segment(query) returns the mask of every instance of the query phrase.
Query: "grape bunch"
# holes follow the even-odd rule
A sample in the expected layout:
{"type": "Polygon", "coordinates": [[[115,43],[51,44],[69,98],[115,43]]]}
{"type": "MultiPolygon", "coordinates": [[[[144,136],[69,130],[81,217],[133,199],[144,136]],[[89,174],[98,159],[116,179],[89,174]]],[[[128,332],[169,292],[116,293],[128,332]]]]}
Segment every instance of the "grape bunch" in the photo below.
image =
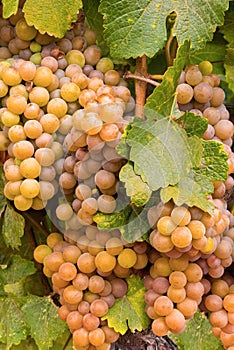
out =
{"type": "MultiPolygon", "coordinates": [[[[230,115],[225,105],[224,104],[225,94],[224,90],[220,87],[220,79],[216,74],[212,73],[213,65],[208,61],[204,61],[197,65],[189,65],[182,71],[177,90],[177,100],[179,109],[183,112],[188,111],[204,117],[208,120],[208,126],[203,136],[203,139],[208,140],[218,140],[224,144],[224,149],[229,157],[228,161],[229,167],[229,174],[234,173],[234,155],[231,148],[233,143],[234,126],[230,119],[230,115]]],[[[212,195],[213,198],[223,198],[226,191],[232,189],[234,184],[233,178],[229,175],[225,182],[214,182],[214,192],[212,195]]]]}
{"type": "Polygon", "coordinates": [[[76,192],[78,196],[72,205],[76,209],[73,216],[73,208],[67,204],[58,205],[56,213],[59,220],[71,223],[71,227],[81,226],[85,222],[90,224],[92,215],[99,209],[110,211],[115,209],[115,198],[111,195],[116,194],[117,174],[123,162],[114,149],[126,125],[123,115],[134,109],[134,101],[119,72],[114,69],[113,62],[107,57],[102,57],[101,49],[96,45],[96,34],[83,23],[79,23],[60,40],[38,32],[34,27],[28,26],[20,8],[18,13],[7,20],[2,20],[0,24],[3,43],[0,52],[0,95],[1,99],[0,120],[0,129],[1,151],[7,150],[9,158],[4,164],[4,170],[7,181],[4,191],[5,196],[14,203],[15,208],[23,212],[29,209],[41,210],[59,192],[61,197],[76,192]],[[103,194],[99,199],[90,196],[96,182],[103,194]]]}
{"type": "Polygon", "coordinates": [[[59,301],[61,305],[58,310],[59,317],[66,322],[73,336],[73,343],[75,348],[80,349],[109,349],[111,344],[117,340],[120,334],[112,328],[108,326],[107,322],[100,319],[107,313],[109,308],[113,305],[116,299],[121,298],[125,296],[128,288],[125,278],[135,271],[142,269],[147,265],[148,261],[147,253],[148,245],[146,242],[140,242],[129,245],[123,239],[119,231],[111,232],[98,232],[97,228],[93,226],[86,227],[86,235],[80,236],[73,237],[64,235],[65,241],[61,233],[53,232],[47,238],[47,244],[39,245],[34,251],[34,259],[39,263],[43,263],[43,271],[45,275],[51,279],[54,292],[59,295],[59,301]]]}

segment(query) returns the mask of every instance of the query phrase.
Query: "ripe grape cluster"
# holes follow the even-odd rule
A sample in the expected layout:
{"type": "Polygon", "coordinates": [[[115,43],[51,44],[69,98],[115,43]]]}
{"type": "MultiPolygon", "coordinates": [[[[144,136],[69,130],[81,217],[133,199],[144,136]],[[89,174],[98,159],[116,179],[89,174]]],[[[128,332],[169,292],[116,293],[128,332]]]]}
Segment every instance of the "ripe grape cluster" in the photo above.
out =
{"type": "MultiPolygon", "coordinates": [[[[159,207],[152,207],[148,212],[148,219],[154,229],[150,235],[150,243],[155,249],[150,251],[149,258],[151,265],[148,276],[144,280],[147,291],[145,297],[146,305],[146,311],[149,317],[153,319],[152,326],[153,332],[159,336],[165,335],[170,331],[177,334],[184,330],[187,319],[191,319],[199,307],[204,311],[211,311],[203,306],[207,297],[213,298],[216,291],[210,287],[225,275],[231,285],[234,281],[233,277],[226,275],[224,269],[232,265],[233,257],[233,246],[232,233],[233,229],[229,229],[231,214],[220,200],[215,200],[216,207],[213,217],[197,208],[187,208],[183,206],[178,207],[170,203],[165,204],[159,211],[159,207]],[[158,212],[162,213],[153,222],[158,212]]],[[[232,294],[232,290],[228,288],[227,295],[232,294]]]]}
{"type": "Polygon", "coordinates": [[[127,244],[123,239],[119,231],[109,232],[99,232],[96,227],[90,226],[86,228],[86,234],[79,237],[77,236],[75,240],[65,235],[64,240],[62,234],[55,232],[51,233],[47,238],[47,244],[39,245],[34,251],[34,257],[36,261],[43,264],[43,271],[45,275],[51,279],[54,292],[58,294],[61,306],[58,311],[58,314],[61,319],[67,322],[69,328],[73,335],[73,343],[75,348],[82,349],[109,349],[111,344],[117,340],[120,334],[112,328],[108,326],[107,322],[100,319],[107,313],[109,308],[113,305],[116,299],[125,296],[128,288],[125,278],[135,271],[142,269],[148,264],[147,250],[149,245],[145,242],[137,242],[133,244],[127,244]]]}
{"type": "MultiPolygon", "coordinates": [[[[224,91],[220,86],[220,78],[212,72],[213,67],[211,63],[207,61],[203,61],[198,65],[189,65],[182,71],[177,90],[177,100],[179,109],[183,112],[188,111],[204,117],[208,120],[208,126],[203,136],[203,139],[208,140],[218,140],[224,144],[224,149],[227,153],[229,157],[228,161],[229,167],[229,174],[234,173],[234,155],[231,148],[233,143],[234,126],[230,119],[230,115],[224,103],[225,95],[224,91]]],[[[225,182],[214,182],[214,193],[212,194],[213,198],[223,198],[226,191],[233,188],[234,182],[233,177],[229,176],[225,182]]]]}
{"type": "Polygon", "coordinates": [[[59,317],[66,322],[73,336],[74,350],[107,350],[120,335],[102,319],[116,300],[126,295],[128,287],[126,280],[131,274],[138,274],[144,278],[146,313],[152,320],[152,330],[159,337],[171,332],[180,334],[184,329],[187,322],[199,308],[209,314],[214,334],[220,337],[226,349],[232,350],[234,345],[234,307],[234,278],[227,272],[233,263],[234,221],[224,199],[225,193],[233,187],[234,157],[232,151],[233,126],[224,103],[225,94],[221,88],[218,76],[212,73],[212,65],[208,62],[187,66],[181,75],[177,90],[177,101],[180,112],[189,111],[207,118],[209,125],[203,136],[205,140],[214,139],[222,142],[228,155],[229,175],[226,182],[214,182],[214,193],[209,199],[215,205],[214,214],[210,215],[195,207],[176,206],[172,201],[152,206],[148,211],[148,221],[152,229],[148,241],[130,243],[125,240],[119,230],[102,231],[97,228],[92,218],[98,211],[106,214],[113,213],[121,202],[122,189],[118,174],[125,161],[115,150],[134,109],[135,103],[125,82],[109,57],[102,57],[102,51],[96,43],[96,35],[84,22],[76,23],[63,39],[59,39],[40,33],[32,26],[27,26],[21,7],[17,13],[8,19],[0,19],[0,96],[1,100],[0,119],[0,151],[8,151],[8,158],[4,164],[4,171],[7,182],[4,189],[5,195],[19,211],[48,209],[51,202],[56,218],[55,222],[63,234],[55,232],[48,235],[46,244],[39,245],[34,252],[34,259],[43,266],[43,272],[51,281],[54,292],[58,294],[60,306],[58,310],[59,317]]]}

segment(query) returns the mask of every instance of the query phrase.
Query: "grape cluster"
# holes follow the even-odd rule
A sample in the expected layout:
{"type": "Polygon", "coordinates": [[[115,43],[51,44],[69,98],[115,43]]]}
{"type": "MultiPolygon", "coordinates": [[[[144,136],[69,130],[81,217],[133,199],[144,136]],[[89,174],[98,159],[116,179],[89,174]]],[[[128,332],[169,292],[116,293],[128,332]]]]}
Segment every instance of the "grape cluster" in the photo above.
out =
{"type": "Polygon", "coordinates": [[[124,162],[114,149],[127,123],[123,115],[134,109],[134,101],[119,72],[114,69],[113,62],[107,57],[102,57],[101,49],[96,45],[96,34],[83,23],[79,23],[60,40],[38,32],[34,27],[28,26],[20,8],[18,14],[0,22],[2,45],[0,52],[0,95],[1,99],[0,128],[1,151],[8,151],[9,158],[4,164],[4,172],[8,181],[4,189],[5,196],[14,202],[15,207],[21,211],[32,209],[39,210],[46,207],[48,201],[60,191],[61,196],[76,193],[72,204],[62,203],[57,207],[56,214],[59,221],[66,222],[70,228],[92,223],[92,215],[98,210],[105,212],[114,211],[116,204],[114,196],[116,192],[118,172],[124,162]],[[94,189],[98,187],[100,194],[99,199],[94,189]]]}
{"type": "MultiPolygon", "coordinates": [[[[188,111],[204,117],[208,120],[208,126],[203,136],[203,139],[208,140],[218,140],[224,144],[224,149],[229,157],[228,161],[229,167],[229,174],[234,173],[234,155],[231,148],[233,143],[234,126],[230,119],[230,115],[225,105],[224,104],[225,94],[224,90],[220,87],[220,78],[212,72],[213,67],[211,63],[207,61],[203,61],[198,65],[189,65],[182,71],[177,90],[177,100],[179,109],[183,112],[188,111]]],[[[234,187],[234,179],[229,175],[227,180],[223,182],[218,181],[214,183],[214,193],[212,194],[213,198],[223,198],[226,191],[234,187]]]]}
{"type": "Polygon", "coordinates": [[[109,327],[106,321],[101,321],[101,318],[107,313],[109,308],[113,305],[116,299],[125,296],[128,288],[125,278],[135,271],[142,269],[147,265],[148,261],[147,253],[148,245],[145,241],[132,244],[127,244],[123,239],[119,231],[110,232],[98,232],[97,228],[93,226],[86,227],[86,234],[80,237],[76,236],[77,241],[70,237],[65,235],[65,241],[61,234],[56,232],[51,233],[47,238],[47,244],[39,245],[34,251],[34,259],[39,263],[43,263],[43,271],[45,275],[51,279],[54,292],[59,295],[59,301],[61,305],[58,311],[59,317],[67,323],[70,330],[73,335],[73,343],[75,348],[80,349],[89,349],[88,346],[94,346],[94,349],[109,349],[111,344],[117,340],[120,334],[111,327],[109,327]]]}
{"type": "MultiPolygon", "coordinates": [[[[165,335],[170,331],[174,333],[180,333],[185,329],[186,319],[191,318],[200,306],[203,297],[209,290],[206,286],[210,284],[209,280],[221,278],[224,273],[224,269],[232,264],[233,256],[233,242],[231,237],[227,238],[224,234],[229,228],[231,214],[226,209],[223,204],[219,203],[220,207],[216,207],[212,216],[195,207],[189,208],[182,206],[178,207],[169,202],[159,209],[159,205],[149,209],[148,214],[148,219],[151,225],[154,229],[150,235],[150,243],[153,248],[149,254],[149,260],[151,264],[149,275],[145,277],[145,285],[147,292],[145,296],[146,305],[146,311],[149,317],[153,319],[152,328],[154,333],[159,336],[165,335]]],[[[219,201],[213,200],[217,205],[219,201]]]]}

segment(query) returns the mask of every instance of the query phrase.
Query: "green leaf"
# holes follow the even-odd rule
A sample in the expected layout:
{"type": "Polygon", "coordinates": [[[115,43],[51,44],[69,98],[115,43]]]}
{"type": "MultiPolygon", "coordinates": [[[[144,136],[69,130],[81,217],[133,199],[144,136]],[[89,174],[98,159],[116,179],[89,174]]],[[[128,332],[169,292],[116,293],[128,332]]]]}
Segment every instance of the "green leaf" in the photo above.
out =
{"type": "Polygon", "coordinates": [[[177,183],[181,177],[188,173],[191,167],[190,152],[186,133],[173,121],[168,120],[164,118],[156,122],[154,121],[142,121],[138,119],[133,122],[129,131],[126,137],[126,141],[131,148],[130,151],[130,159],[134,164],[134,170],[136,174],[141,176],[142,180],[147,183],[150,189],[155,191],[161,187],[165,187],[169,185],[173,185],[177,183]]]}
{"type": "Polygon", "coordinates": [[[100,0],[83,0],[83,6],[87,22],[88,22],[90,28],[92,28],[95,32],[97,36],[97,38],[98,44],[102,51],[102,55],[105,56],[108,54],[109,50],[105,43],[105,41],[103,37],[103,29],[104,31],[103,24],[103,17],[99,11],[98,13],[99,3],[100,5],[100,0]]]}
{"type": "Polygon", "coordinates": [[[228,43],[228,47],[226,51],[225,59],[225,63],[224,65],[226,72],[226,80],[228,84],[229,89],[233,91],[234,91],[234,72],[233,74],[234,68],[234,35],[233,30],[234,16],[234,12],[232,11],[225,16],[225,21],[224,25],[220,28],[221,33],[223,33],[224,37],[227,41],[228,43]]]}
{"type": "Polygon", "coordinates": [[[3,268],[2,269],[0,265],[0,294],[2,294],[4,289],[5,293],[18,294],[22,294],[22,283],[25,279],[26,277],[35,273],[36,271],[35,266],[34,268],[34,263],[25,259],[23,259],[18,255],[13,255],[10,260],[8,264],[3,268]]]}
{"type": "Polygon", "coordinates": [[[194,168],[198,168],[200,165],[201,164],[203,151],[202,140],[196,136],[192,136],[187,139],[190,149],[190,159],[192,163],[192,167],[194,168]]]}
{"type": "Polygon", "coordinates": [[[17,13],[18,10],[19,0],[2,0],[3,8],[3,18],[8,18],[12,15],[17,13]]]}
{"type": "Polygon", "coordinates": [[[212,214],[213,208],[213,204],[206,199],[206,195],[213,193],[213,186],[210,180],[206,177],[202,175],[196,173],[192,171],[189,175],[183,178],[174,186],[169,186],[165,188],[162,188],[160,193],[162,201],[166,203],[172,198],[176,205],[181,206],[179,205],[185,204],[191,207],[195,206],[203,210],[212,214]]]}
{"type": "Polygon", "coordinates": [[[2,297],[0,300],[0,342],[5,343],[5,350],[9,350],[13,344],[19,344],[22,340],[26,339],[29,334],[29,329],[27,324],[24,319],[24,316],[21,310],[22,305],[19,298],[11,297],[2,297]]]}
{"type": "Polygon", "coordinates": [[[233,11],[228,13],[225,16],[225,20],[224,25],[220,28],[220,32],[224,35],[224,39],[229,43],[234,43],[234,36],[233,27],[234,17],[234,13],[233,11]]]}
{"type": "Polygon", "coordinates": [[[122,135],[118,144],[116,148],[116,150],[120,156],[126,159],[129,159],[129,147],[126,142],[126,133],[128,129],[128,125],[125,129],[125,131],[122,135]]]}
{"type": "Polygon", "coordinates": [[[127,280],[128,286],[127,296],[116,300],[114,305],[110,308],[107,314],[102,318],[103,320],[107,319],[109,326],[114,328],[118,332],[120,332],[123,336],[130,327],[131,332],[134,332],[136,330],[140,331],[147,328],[151,322],[151,321],[146,314],[145,309],[145,305],[144,296],[146,291],[145,289],[143,280],[139,276],[135,275],[131,275],[127,280]]]}
{"type": "Polygon", "coordinates": [[[0,168],[0,218],[2,214],[3,213],[6,206],[7,202],[6,198],[4,194],[4,188],[6,181],[4,174],[3,167],[2,165],[0,168]]]}
{"type": "Polygon", "coordinates": [[[144,112],[148,120],[157,119],[161,119],[164,117],[168,117],[172,115],[172,111],[175,103],[175,95],[178,82],[182,70],[187,63],[189,48],[189,44],[187,40],[178,50],[176,60],[175,58],[173,66],[168,68],[164,75],[162,82],[159,86],[155,88],[152,94],[148,97],[145,105],[144,112]]]}
{"type": "Polygon", "coordinates": [[[8,205],[7,205],[4,216],[2,231],[6,244],[14,249],[19,249],[20,245],[21,247],[21,242],[20,238],[24,235],[24,231],[25,221],[22,215],[18,214],[13,208],[8,205]]]}
{"type": "Polygon", "coordinates": [[[179,44],[183,43],[188,37],[191,41],[191,47],[194,49],[198,49],[204,46],[207,41],[211,41],[217,26],[223,25],[224,19],[224,12],[228,9],[229,5],[229,0],[216,1],[210,0],[205,1],[201,0],[195,1],[191,0],[187,2],[179,2],[178,7],[174,9],[178,17],[175,23],[174,34],[178,39],[179,44]]]}
{"type": "Polygon", "coordinates": [[[134,206],[132,208],[132,212],[130,216],[129,215],[128,223],[122,227],[118,227],[122,235],[126,241],[130,242],[134,242],[138,240],[142,240],[142,236],[143,237],[147,239],[150,232],[150,226],[147,218],[148,206],[147,204],[147,207],[143,208],[138,208],[134,206]]]}
{"type": "Polygon", "coordinates": [[[225,57],[226,43],[224,39],[223,41],[220,37],[216,40],[212,40],[212,42],[208,42],[205,47],[195,51],[196,50],[191,50],[189,54],[189,62],[192,64],[198,64],[203,61],[206,61],[208,57],[210,62],[223,61],[225,57]]]}
{"type": "Polygon", "coordinates": [[[60,38],[64,36],[65,32],[70,29],[71,23],[77,21],[77,15],[78,11],[82,8],[82,1],[80,0],[75,1],[71,0],[64,1],[62,0],[57,0],[56,2],[53,0],[26,0],[23,8],[26,21],[29,25],[33,25],[42,33],[46,32],[50,35],[60,38]]]}
{"type": "Polygon", "coordinates": [[[26,321],[30,328],[30,335],[35,341],[37,345],[40,350],[48,350],[52,347],[53,341],[63,334],[66,329],[66,323],[59,319],[57,313],[57,309],[50,298],[46,297],[43,298],[32,295],[27,297],[25,304],[22,306],[22,310],[25,316],[26,321]]]}
{"type": "Polygon", "coordinates": [[[120,180],[125,183],[126,192],[127,194],[131,199],[132,203],[136,205],[138,207],[144,206],[148,201],[151,196],[152,192],[146,183],[143,182],[140,176],[136,175],[133,169],[133,168],[132,164],[128,163],[122,167],[119,176],[120,180]]]}
{"type": "MultiPolygon", "coordinates": [[[[29,337],[25,340],[21,341],[19,345],[13,345],[11,348],[11,350],[38,350],[38,348],[35,342],[32,338],[29,337]]],[[[1,348],[0,346],[0,350],[2,350],[1,348]]],[[[56,348],[55,350],[57,350],[56,348]]],[[[69,348],[68,350],[70,350],[69,348]]]]}
{"type": "Polygon", "coordinates": [[[226,51],[225,62],[224,66],[226,71],[226,80],[228,84],[229,89],[233,91],[234,91],[234,42],[231,43],[232,47],[229,47],[226,51]]]}
{"type": "Polygon", "coordinates": [[[199,173],[205,176],[211,180],[214,181],[226,181],[228,174],[228,162],[227,164],[228,156],[227,154],[224,150],[223,144],[221,142],[213,140],[203,140],[203,150],[204,148],[202,159],[201,167],[199,171],[196,172],[199,173]]]}
{"type": "Polygon", "coordinates": [[[93,220],[97,223],[99,229],[104,230],[108,230],[116,228],[123,226],[128,223],[128,220],[130,215],[132,211],[132,207],[128,204],[126,207],[121,210],[120,211],[109,214],[104,214],[100,212],[98,212],[93,216],[93,220]]]}
{"type": "Polygon", "coordinates": [[[141,239],[147,240],[150,232],[151,228],[148,221],[147,214],[150,207],[159,203],[160,199],[158,191],[154,192],[152,196],[145,206],[146,207],[137,207],[133,205],[129,205],[120,211],[110,214],[97,213],[93,219],[97,224],[98,228],[101,230],[108,230],[119,229],[122,235],[126,241],[130,242],[134,242],[141,239]]]}
{"type": "Polygon", "coordinates": [[[222,344],[219,338],[215,337],[212,332],[212,328],[210,323],[205,314],[198,311],[193,318],[188,321],[185,329],[182,333],[178,335],[169,333],[170,338],[174,341],[180,350],[211,350],[209,349],[216,350],[223,350],[222,344]]]}
{"type": "Polygon", "coordinates": [[[229,0],[217,1],[209,0],[205,1],[201,0],[194,1],[190,0],[186,2],[170,0],[166,1],[161,0],[143,0],[139,1],[131,0],[115,0],[111,1],[107,0],[101,0],[100,11],[104,17],[104,35],[107,43],[110,48],[112,56],[124,58],[137,57],[145,54],[149,57],[153,57],[165,44],[167,37],[166,20],[169,14],[174,11],[177,16],[173,30],[173,34],[177,37],[180,46],[186,40],[190,40],[193,48],[197,49],[205,45],[206,42],[211,40],[216,27],[223,24],[224,12],[228,8],[229,0]]]}
{"type": "Polygon", "coordinates": [[[208,120],[205,118],[195,114],[191,112],[187,112],[187,110],[177,121],[178,123],[182,123],[182,125],[188,136],[197,136],[201,138],[206,130],[208,126],[208,120]]]}

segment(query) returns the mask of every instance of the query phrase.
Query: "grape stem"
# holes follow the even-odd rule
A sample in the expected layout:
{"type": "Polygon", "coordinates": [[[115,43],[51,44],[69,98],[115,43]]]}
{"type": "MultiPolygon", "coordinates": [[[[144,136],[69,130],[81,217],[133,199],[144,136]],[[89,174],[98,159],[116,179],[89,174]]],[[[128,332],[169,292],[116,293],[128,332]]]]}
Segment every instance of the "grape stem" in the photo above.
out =
{"type": "Polygon", "coordinates": [[[29,221],[32,225],[33,226],[39,230],[45,237],[47,237],[49,233],[48,233],[46,229],[40,225],[41,224],[36,221],[36,220],[32,218],[32,216],[25,212],[21,212],[21,215],[29,221]]]}
{"type": "Polygon", "coordinates": [[[63,350],[65,350],[67,347],[72,337],[72,334],[70,334],[65,343],[62,349],[63,350]]]}
{"type": "Polygon", "coordinates": [[[143,76],[137,75],[130,72],[129,71],[124,74],[124,76],[123,76],[124,79],[129,79],[130,78],[145,82],[154,86],[156,86],[156,87],[160,85],[160,83],[153,80],[152,79],[162,79],[163,76],[162,75],[150,75],[150,78],[147,78],[143,76]],[[150,78],[152,78],[151,80],[150,78]]]}
{"type": "MultiPolygon", "coordinates": [[[[164,75],[156,74],[149,74],[149,78],[155,80],[162,80],[164,75]]],[[[159,84],[158,82],[157,84],[159,84]]]]}

